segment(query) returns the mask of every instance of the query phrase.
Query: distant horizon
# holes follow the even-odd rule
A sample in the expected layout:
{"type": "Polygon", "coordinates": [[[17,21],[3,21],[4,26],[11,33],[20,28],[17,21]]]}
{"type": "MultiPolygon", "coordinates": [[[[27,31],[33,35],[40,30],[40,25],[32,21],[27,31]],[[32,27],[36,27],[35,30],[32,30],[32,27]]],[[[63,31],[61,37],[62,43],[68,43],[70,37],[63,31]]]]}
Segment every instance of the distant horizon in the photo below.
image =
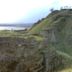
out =
{"type": "Polygon", "coordinates": [[[24,30],[28,28],[31,28],[33,24],[1,24],[0,26],[0,30],[24,30]]]}
{"type": "Polygon", "coordinates": [[[30,27],[34,24],[0,24],[0,27],[30,27]]]}

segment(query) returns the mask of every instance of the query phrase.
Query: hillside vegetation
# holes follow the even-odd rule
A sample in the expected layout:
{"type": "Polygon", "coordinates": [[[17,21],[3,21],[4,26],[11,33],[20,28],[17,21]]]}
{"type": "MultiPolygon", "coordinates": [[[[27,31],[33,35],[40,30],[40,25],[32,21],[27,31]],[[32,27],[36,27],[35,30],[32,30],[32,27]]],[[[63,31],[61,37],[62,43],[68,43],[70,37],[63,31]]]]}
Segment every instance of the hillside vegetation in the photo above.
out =
{"type": "Polygon", "coordinates": [[[45,18],[44,18],[40,21],[39,21],[32,26],[32,28],[24,32],[22,31],[23,32],[19,31],[21,32],[13,31],[0,31],[0,72],[72,72],[72,9],[63,9],[61,10],[57,10],[53,11],[45,18]]]}
{"type": "Polygon", "coordinates": [[[38,24],[32,27],[30,31],[28,32],[33,35],[39,34],[40,35],[41,35],[45,37],[49,37],[50,41],[48,42],[52,43],[53,42],[49,42],[54,38],[56,42],[54,42],[54,46],[59,50],[66,52],[72,56],[72,53],[69,51],[72,51],[72,47],[71,49],[72,45],[71,46],[72,41],[72,10],[70,9],[64,9],[66,10],[55,11],[53,12],[38,24]]]}
{"type": "MultiPolygon", "coordinates": [[[[58,54],[60,53],[61,55],[68,58],[72,58],[72,9],[63,9],[61,10],[56,10],[54,11],[50,14],[44,19],[39,23],[38,24],[34,24],[36,25],[34,26],[30,29],[29,34],[31,34],[35,36],[36,35],[40,35],[46,38],[48,41],[47,41],[49,46],[52,48],[53,47],[57,50],[55,51],[59,51],[58,54]]],[[[72,70],[70,71],[72,72],[72,70]]],[[[69,72],[68,70],[67,72],[69,72]]]]}

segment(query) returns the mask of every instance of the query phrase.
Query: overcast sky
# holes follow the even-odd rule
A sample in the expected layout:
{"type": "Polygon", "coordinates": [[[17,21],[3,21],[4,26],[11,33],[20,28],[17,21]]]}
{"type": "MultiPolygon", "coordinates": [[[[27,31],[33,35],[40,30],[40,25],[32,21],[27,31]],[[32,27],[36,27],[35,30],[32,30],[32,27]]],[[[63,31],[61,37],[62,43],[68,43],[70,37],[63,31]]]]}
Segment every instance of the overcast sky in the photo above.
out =
{"type": "Polygon", "coordinates": [[[62,6],[72,6],[72,0],[0,0],[0,23],[31,23],[35,22],[40,19],[46,16],[47,14],[48,16],[49,11],[51,8],[58,9],[62,6]]]}

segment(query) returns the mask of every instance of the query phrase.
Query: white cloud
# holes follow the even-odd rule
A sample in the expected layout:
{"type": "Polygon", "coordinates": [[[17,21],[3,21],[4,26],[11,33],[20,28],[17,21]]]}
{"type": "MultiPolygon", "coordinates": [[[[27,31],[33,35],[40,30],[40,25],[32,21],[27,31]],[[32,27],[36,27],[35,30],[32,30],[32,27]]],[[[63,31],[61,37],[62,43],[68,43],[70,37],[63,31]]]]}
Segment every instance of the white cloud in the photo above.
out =
{"type": "Polygon", "coordinates": [[[72,6],[72,0],[59,0],[61,6],[72,6]]]}
{"type": "Polygon", "coordinates": [[[15,22],[21,18],[24,18],[24,21],[26,17],[27,18],[33,14],[31,13],[36,14],[32,12],[37,11],[39,10],[40,12],[40,8],[42,12],[42,9],[47,8],[47,9],[51,7],[54,7],[59,8],[60,6],[64,6],[69,5],[70,6],[72,2],[72,0],[0,0],[0,23],[10,23],[15,22]]]}
{"type": "Polygon", "coordinates": [[[24,17],[24,19],[27,15],[28,14],[30,13],[28,12],[35,11],[33,10],[38,9],[43,8],[48,6],[49,8],[50,4],[51,6],[52,0],[0,0],[0,23],[4,23],[13,22],[17,21],[19,18],[24,17]]]}

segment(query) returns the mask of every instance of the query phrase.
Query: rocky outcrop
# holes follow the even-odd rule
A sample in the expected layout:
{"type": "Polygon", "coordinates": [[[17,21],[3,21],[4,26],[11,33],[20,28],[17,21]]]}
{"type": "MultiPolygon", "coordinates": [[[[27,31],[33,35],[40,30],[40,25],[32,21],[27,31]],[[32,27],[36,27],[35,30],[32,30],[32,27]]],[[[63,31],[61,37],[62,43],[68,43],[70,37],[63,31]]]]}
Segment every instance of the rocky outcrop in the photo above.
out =
{"type": "Polygon", "coordinates": [[[48,45],[49,44],[44,44],[45,41],[43,41],[43,42],[39,44],[35,39],[31,38],[26,39],[12,38],[8,38],[6,39],[5,37],[5,39],[1,38],[0,40],[3,42],[1,43],[3,45],[0,45],[0,72],[53,72],[53,71],[58,69],[60,65],[63,65],[62,61],[62,57],[61,57],[57,54],[55,50],[49,48],[48,45]],[[7,45],[5,45],[5,44],[6,41],[6,44],[9,44],[7,45]],[[1,40],[3,39],[3,41],[1,40]],[[19,45],[20,44],[22,45],[19,45]]]}

